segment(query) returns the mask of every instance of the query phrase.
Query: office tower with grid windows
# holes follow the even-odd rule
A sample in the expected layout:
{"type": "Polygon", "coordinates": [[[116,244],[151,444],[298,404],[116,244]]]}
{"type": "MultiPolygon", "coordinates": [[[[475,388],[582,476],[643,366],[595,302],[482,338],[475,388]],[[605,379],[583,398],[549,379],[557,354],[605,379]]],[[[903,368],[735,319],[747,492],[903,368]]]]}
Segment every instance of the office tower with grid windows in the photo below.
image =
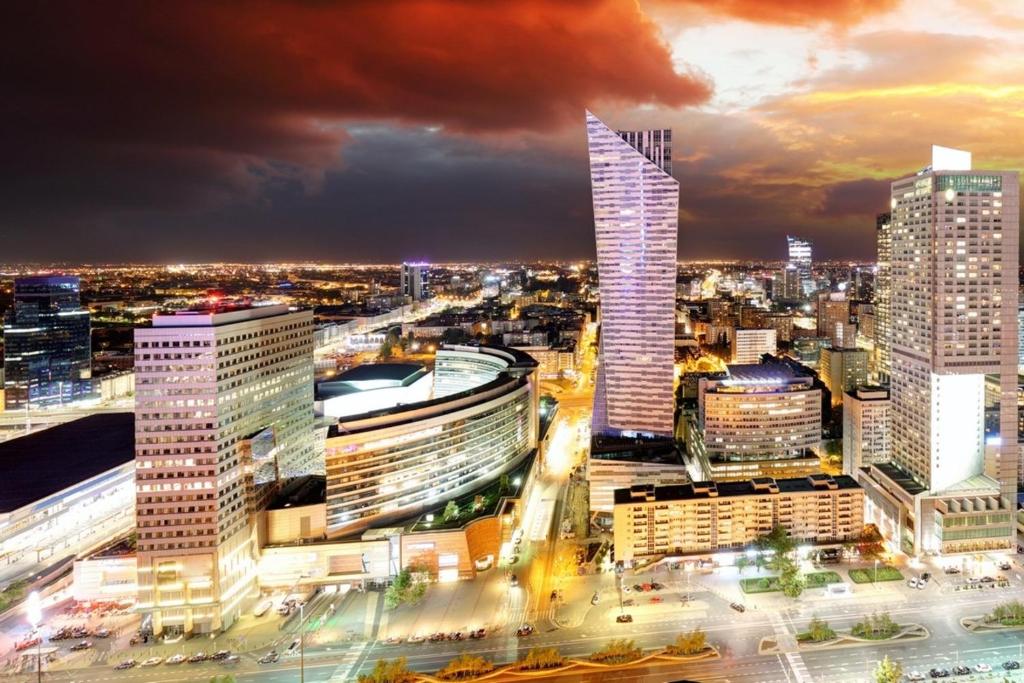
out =
{"type": "Polygon", "coordinates": [[[891,256],[892,252],[891,213],[880,213],[876,219],[877,272],[875,278],[874,305],[875,315],[874,360],[873,374],[876,380],[883,383],[888,383],[891,364],[890,344],[891,306],[891,256]]]}
{"type": "Polygon", "coordinates": [[[323,464],[314,462],[313,377],[313,312],[291,310],[284,305],[230,307],[220,304],[205,309],[154,315],[152,327],[135,330],[136,409],[136,496],[138,579],[138,609],[149,618],[153,633],[207,633],[230,627],[256,593],[255,569],[258,550],[256,516],[281,478],[324,471],[323,464]]]}
{"type": "Polygon", "coordinates": [[[594,433],[672,436],[674,429],[674,348],[675,294],[679,185],[668,171],[671,158],[670,131],[615,132],[588,111],[586,115],[601,301],[600,357],[595,392],[594,433]]]}
{"type": "Polygon", "coordinates": [[[815,290],[812,268],[812,243],[808,240],[787,235],[788,263],[796,268],[802,294],[807,297],[815,290]]]}
{"type": "Polygon", "coordinates": [[[1019,185],[1017,172],[973,170],[969,153],[935,146],[931,165],[914,175],[891,183],[891,359],[891,462],[873,465],[869,473],[878,510],[889,511],[888,526],[905,552],[973,553],[1014,548],[1018,466],[1017,425],[1018,299],[1019,185]],[[998,416],[986,431],[986,376],[997,388],[998,416]]]}

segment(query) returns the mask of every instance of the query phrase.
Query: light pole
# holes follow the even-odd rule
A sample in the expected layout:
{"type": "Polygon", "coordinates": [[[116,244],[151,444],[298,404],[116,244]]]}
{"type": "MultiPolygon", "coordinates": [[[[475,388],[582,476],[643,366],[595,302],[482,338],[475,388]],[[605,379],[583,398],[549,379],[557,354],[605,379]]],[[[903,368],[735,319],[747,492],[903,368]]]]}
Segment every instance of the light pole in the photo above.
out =
{"type": "Polygon", "coordinates": [[[304,683],[304,603],[300,603],[299,607],[300,611],[299,634],[300,660],[300,683],[304,683]]]}
{"type": "MultiPolygon", "coordinates": [[[[42,621],[42,610],[40,597],[37,591],[32,591],[28,597],[27,606],[27,618],[33,629],[33,632],[37,631],[42,621]]],[[[41,666],[41,633],[36,633],[37,643],[37,681],[42,681],[41,666]]]]}
{"type": "Polygon", "coordinates": [[[877,572],[879,560],[876,558],[874,561],[874,577],[873,582],[877,590],[877,572]]]}

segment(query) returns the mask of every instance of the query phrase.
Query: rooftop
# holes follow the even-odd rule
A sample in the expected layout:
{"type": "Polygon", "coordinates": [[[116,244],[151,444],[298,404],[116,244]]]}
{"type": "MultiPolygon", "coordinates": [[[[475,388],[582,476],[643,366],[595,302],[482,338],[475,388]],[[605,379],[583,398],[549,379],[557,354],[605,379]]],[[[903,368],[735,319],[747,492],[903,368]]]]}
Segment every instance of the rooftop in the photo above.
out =
{"type": "Polygon", "coordinates": [[[286,481],[279,492],[268,506],[267,510],[275,510],[319,504],[326,502],[326,477],[318,475],[308,475],[286,481]]]}
{"type": "Polygon", "coordinates": [[[286,304],[254,305],[249,302],[240,302],[236,301],[226,302],[212,301],[194,309],[154,314],[152,322],[154,328],[162,328],[215,326],[265,318],[289,313],[292,309],[286,304]]]}
{"type": "Polygon", "coordinates": [[[403,383],[413,378],[424,369],[424,365],[420,363],[369,363],[356,366],[336,376],[333,381],[338,382],[356,382],[385,380],[403,383]]]}
{"type": "Polygon", "coordinates": [[[872,467],[878,470],[894,483],[899,486],[911,496],[927,491],[926,487],[919,483],[910,473],[891,462],[874,463],[872,467]]]}
{"type": "Polygon", "coordinates": [[[134,460],[134,413],[126,412],[95,414],[37,432],[0,443],[0,470],[4,473],[0,483],[0,512],[10,512],[134,460]]]}
{"type": "Polygon", "coordinates": [[[745,481],[723,482],[694,482],[690,484],[663,486],[648,485],[614,490],[614,504],[629,504],[639,502],[653,502],[734,497],[753,495],[774,495],[778,494],[836,490],[849,490],[861,488],[851,476],[812,475],[808,477],[781,479],[765,477],[745,481]]]}

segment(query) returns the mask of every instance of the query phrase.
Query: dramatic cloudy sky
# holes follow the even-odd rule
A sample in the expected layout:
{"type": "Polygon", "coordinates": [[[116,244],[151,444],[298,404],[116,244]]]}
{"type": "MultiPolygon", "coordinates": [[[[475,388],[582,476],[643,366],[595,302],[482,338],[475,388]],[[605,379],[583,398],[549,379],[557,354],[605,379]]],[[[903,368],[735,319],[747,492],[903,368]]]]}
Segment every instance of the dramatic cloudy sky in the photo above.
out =
{"type": "Polygon", "coordinates": [[[1024,4],[990,0],[789,0],[316,0],[61,2],[38,0],[7,9],[0,44],[0,260],[177,261],[315,259],[329,262],[584,257],[594,254],[583,111],[588,107],[615,128],[670,127],[674,130],[676,175],[681,183],[680,257],[780,257],[786,233],[810,236],[823,257],[870,257],[873,253],[873,214],[886,207],[887,182],[927,164],[931,142],[972,149],[977,167],[1018,168],[1024,158],[1024,4]]]}

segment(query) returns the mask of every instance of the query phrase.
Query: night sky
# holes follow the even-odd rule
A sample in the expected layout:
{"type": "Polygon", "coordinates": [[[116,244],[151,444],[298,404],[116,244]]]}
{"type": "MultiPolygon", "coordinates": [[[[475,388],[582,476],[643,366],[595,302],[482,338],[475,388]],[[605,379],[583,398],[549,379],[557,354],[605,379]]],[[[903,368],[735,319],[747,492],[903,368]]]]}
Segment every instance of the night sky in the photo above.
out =
{"type": "Polygon", "coordinates": [[[681,182],[680,258],[782,258],[786,233],[810,236],[822,257],[872,258],[874,214],[887,208],[888,181],[926,165],[932,143],[971,149],[978,168],[1018,168],[1024,155],[1024,3],[977,0],[912,0],[399,0],[195,2],[25,2],[6,9],[0,46],[0,261],[258,261],[311,259],[328,262],[592,257],[593,241],[583,109],[589,108],[615,128],[672,127],[676,176],[681,182]]]}

